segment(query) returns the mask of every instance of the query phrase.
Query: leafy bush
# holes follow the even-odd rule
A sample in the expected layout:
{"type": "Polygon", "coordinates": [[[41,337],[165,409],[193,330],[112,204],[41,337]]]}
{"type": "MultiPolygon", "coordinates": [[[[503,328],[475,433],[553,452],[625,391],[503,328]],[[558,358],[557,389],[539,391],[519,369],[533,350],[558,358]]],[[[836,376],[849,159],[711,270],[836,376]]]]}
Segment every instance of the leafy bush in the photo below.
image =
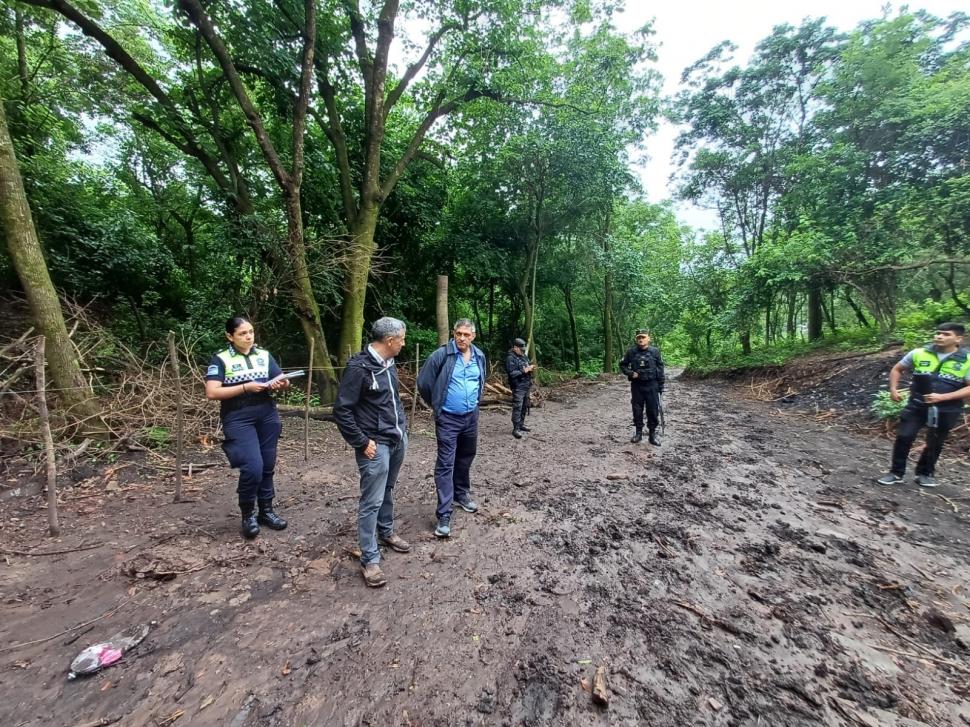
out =
{"type": "Polygon", "coordinates": [[[881,390],[876,394],[870,407],[871,410],[879,420],[897,420],[908,402],[908,392],[902,392],[902,399],[898,402],[893,401],[888,390],[881,390]]]}

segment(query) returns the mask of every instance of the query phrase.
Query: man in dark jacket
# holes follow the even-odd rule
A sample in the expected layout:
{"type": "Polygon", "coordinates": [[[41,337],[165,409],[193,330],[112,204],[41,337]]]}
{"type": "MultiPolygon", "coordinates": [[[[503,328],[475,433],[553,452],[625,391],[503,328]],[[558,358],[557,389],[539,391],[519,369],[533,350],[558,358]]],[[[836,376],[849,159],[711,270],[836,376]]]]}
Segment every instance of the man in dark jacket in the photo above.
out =
{"type": "Polygon", "coordinates": [[[636,344],[628,349],[620,363],[620,369],[631,382],[631,400],[635,430],[631,443],[642,442],[644,411],[646,408],[649,441],[652,445],[660,446],[660,440],[656,433],[659,417],[660,397],[663,391],[665,381],[664,366],[659,350],[650,344],[650,334],[646,329],[638,329],[635,336],[636,344]]]}
{"type": "Polygon", "coordinates": [[[398,388],[398,379],[394,358],[405,344],[406,329],[403,321],[385,316],[373,324],[371,342],[365,349],[350,358],[340,382],[338,397],[332,409],[339,431],[354,450],[360,477],[361,492],[358,509],[358,538],[365,584],[372,587],[383,586],[387,581],[380,567],[379,541],[397,552],[409,552],[410,544],[394,533],[393,491],[407,448],[407,423],[398,388]]]}
{"type": "Polygon", "coordinates": [[[518,439],[522,438],[524,432],[531,431],[524,423],[529,409],[528,405],[533,375],[534,366],[525,354],[526,342],[520,338],[515,338],[511,349],[508,353],[505,362],[505,369],[507,374],[509,387],[512,391],[513,403],[512,414],[513,436],[518,439]]]}
{"type": "Polygon", "coordinates": [[[475,337],[475,324],[467,319],[460,319],[455,323],[452,339],[433,353],[423,365],[418,376],[417,386],[423,400],[431,406],[435,418],[437,447],[435,478],[438,504],[436,512],[437,524],[434,534],[440,538],[450,537],[450,524],[454,502],[467,512],[475,512],[479,508],[470,495],[470,467],[477,451],[479,408],[487,373],[484,353],[472,344],[475,337]]]}

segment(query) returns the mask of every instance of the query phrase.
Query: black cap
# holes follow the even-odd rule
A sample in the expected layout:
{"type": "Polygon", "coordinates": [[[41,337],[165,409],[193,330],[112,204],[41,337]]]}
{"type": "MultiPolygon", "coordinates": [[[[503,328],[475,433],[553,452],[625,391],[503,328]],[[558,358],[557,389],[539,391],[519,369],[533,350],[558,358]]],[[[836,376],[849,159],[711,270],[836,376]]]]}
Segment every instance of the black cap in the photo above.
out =
{"type": "Polygon", "coordinates": [[[521,338],[515,338],[511,344],[515,347],[520,347],[524,349],[527,346],[526,341],[521,338]]]}
{"type": "Polygon", "coordinates": [[[648,329],[637,329],[635,335],[636,336],[647,335],[649,337],[650,333],[648,329]]]}

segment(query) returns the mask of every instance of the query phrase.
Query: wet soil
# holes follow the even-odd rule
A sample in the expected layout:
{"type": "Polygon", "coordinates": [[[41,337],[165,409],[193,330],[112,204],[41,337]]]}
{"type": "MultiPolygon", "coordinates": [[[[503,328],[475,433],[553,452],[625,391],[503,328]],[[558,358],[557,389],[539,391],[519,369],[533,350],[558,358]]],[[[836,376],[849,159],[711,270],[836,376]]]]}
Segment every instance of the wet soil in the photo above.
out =
{"type": "Polygon", "coordinates": [[[187,503],[171,504],[171,479],[135,467],[125,478],[96,475],[62,495],[62,539],[44,539],[43,501],[35,497],[0,502],[0,724],[11,727],[95,724],[272,726],[281,725],[970,725],[970,468],[949,454],[941,464],[942,487],[923,492],[910,483],[887,490],[871,482],[886,466],[888,443],[749,401],[717,382],[672,382],[666,395],[667,429],[662,448],[629,444],[628,386],[619,378],[567,384],[550,392],[529,421],[534,431],[520,442],[511,437],[507,411],[484,412],[473,478],[478,514],[456,513],[451,540],[434,540],[433,429],[427,417],[416,420],[397,495],[397,531],[414,545],[410,554],[385,553],[386,588],[366,589],[354,554],[357,480],[352,456],[330,424],[313,421],[310,463],[304,462],[301,423],[286,419],[278,480],[280,510],[292,523],[284,533],[266,532],[250,544],[238,539],[233,477],[217,449],[193,454],[192,461],[218,463],[187,481],[187,503]],[[83,647],[140,622],[153,624],[148,639],[117,664],[90,678],[66,681],[69,660],[83,647]],[[609,704],[595,704],[590,691],[597,668],[604,667],[609,704]],[[86,548],[48,557],[16,554],[86,548]]]}

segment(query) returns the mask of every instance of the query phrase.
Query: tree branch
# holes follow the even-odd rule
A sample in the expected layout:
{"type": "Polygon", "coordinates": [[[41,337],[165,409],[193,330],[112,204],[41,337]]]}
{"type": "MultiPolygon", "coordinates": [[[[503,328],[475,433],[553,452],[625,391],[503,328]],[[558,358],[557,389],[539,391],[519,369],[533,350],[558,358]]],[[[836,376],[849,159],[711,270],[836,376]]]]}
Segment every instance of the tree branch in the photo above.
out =
{"type": "Polygon", "coordinates": [[[357,206],[354,196],[352,178],[347,144],[336,102],[336,92],[329,79],[328,69],[325,63],[323,54],[317,54],[317,83],[319,92],[324,101],[329,123],[325,123],[321,117],[313,109],[311,112],[333,147],[337,163],[340,188],[346,222],[349,228],[356,220],[357,206]]]}
{"type": "MultiPolygon", "coordinates": [[[[203,10],[199,0],[178,0],[178,7],[187,15],[200,31],[219,63],[248,122],[254,133],[264,157],[279,185],[285,190],[292,190],[293,182],[291,176],[286,170],[264,126],[261,118],[247,92],[222,40],[217,34],[211,20],[203,10]]],[[[64,0],[51,0],[58,3],[64,0]]]]}
{"type": "Polygon", "coordinates": [[[880,272],[897,271],[919,269],[935,265],[970,265],[970,258],[942,258],[940,259],[916,261],[909,263],[894,265],[883,265],[861,270],[837,270],[832,272],[833,275],[850,276],[857,276],[880,272]]]}
{"type": "Polygon", "coordinates": [[[303,54],[301,66],[301,77],[299,94],[294,109],[294,115],[292,127],[293,139],[292,181],[298,189],[302,181],[304,161],[304,130],[309,100],[314,65],[313,60],[315,48],[316,28],[315,0],[304,0],[305,22],[303,54]]]}
{"type": "Polygon", "coordinates": [[[385,103],[383,114],[385,122],[392,108],[393,108],[416,76],[425,65],[440,40],[451,30],[461,30],[460,26],[455,23],[446,23],[431,36],[427,46],[419,59],[409,66],[403,76],[390,92],[385,103]]]}
{"type": "Polygon", "coordinates": [[[403,173],[417,154],[429,129],[440,118],[450,113],[461,105],[476,99],[485,97],[496,98],[497,94],[488,91],[470,90],[461,96],[436,106],[428,112],[415,132],[407,148],[392,170],[385,182],[380,187],[381,200],[386,199],[390,194],[403,173]]]}

